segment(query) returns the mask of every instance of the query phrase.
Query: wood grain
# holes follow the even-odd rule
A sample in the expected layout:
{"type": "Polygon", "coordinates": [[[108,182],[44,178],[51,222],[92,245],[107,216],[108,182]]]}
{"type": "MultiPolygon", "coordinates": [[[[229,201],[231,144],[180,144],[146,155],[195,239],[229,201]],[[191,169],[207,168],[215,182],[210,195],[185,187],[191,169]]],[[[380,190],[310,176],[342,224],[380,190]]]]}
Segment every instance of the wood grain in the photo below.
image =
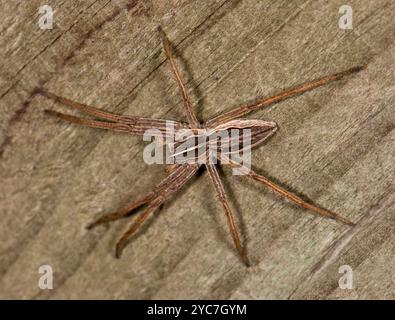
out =
{"type": "Polygon", "coordinates": [[[305,1],[203,0],[142,1],[134,0],[46,1],[54,10],[54,30],[40,30],[38,8],[44,1],[2,1],[0,13],[0,104],[2,113],[0,123],[0,298],[45,299],[94,298],[117,299],[395,299],[394,115],[395,93],[395,3],[389,0],[347,2],[354,10],[353,30],[343,30],[338,27],[340,1],[305,1]],[[186,120],[181,106],[182,100],[165,58],[156,28],[160,23],[176,48],[177,58],[199,120],[205,120],[245,102],[251,102],[297,84],[358,65],[366,65],[365,70],[346,79],[254,113],[250,118],[276,121],[280,129],[268,143],[254,150],[252,161],[254,170],[267,175],[283,186],[357,223],[355,229],[317,217],[283,200],[273,193],[245,177],[235,177],[225,168],[225,187],[247,246],[253,267],[247,269],[240,261],[233,247],[223,211],[205,172],[198,176],[153,216],[123,252],[122,259],[114,259],[114,245],[128,223],[124,220],[89,232],[85,228],[97,215],[114,210],[147,192],[165,176],[164,166],[147,166],[142,159],[144,144],[141,138],[71,125],[45,116],[43,109],[67,110],[62,106],[36,94],[38,87],[86,104],[123,114],[186,120]],[[40,290],[38,267],[50,264],[54,272],[54,290],[40,290]],[[354,273],[353,290],[341,290],[338,285],[340,265],[350,265],[354,273]]]}

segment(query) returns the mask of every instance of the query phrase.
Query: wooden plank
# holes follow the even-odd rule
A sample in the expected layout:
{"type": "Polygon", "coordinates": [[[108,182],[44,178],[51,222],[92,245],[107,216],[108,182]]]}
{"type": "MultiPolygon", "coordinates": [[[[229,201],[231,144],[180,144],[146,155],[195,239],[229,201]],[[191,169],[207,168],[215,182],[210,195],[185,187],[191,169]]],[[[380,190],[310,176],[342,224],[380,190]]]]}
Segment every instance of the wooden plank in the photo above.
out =
{"type": "Polygon", "coordinates": [[[0,119],[0,208],[3,217],[0,226],[0,298],[126,298],[130,299],[169,298],[236,298],[394,299],[395,286],[393,273],[395,247],[394,228],[394,112],[395,93],[394,62],[395,7],[392,1],[348,1],[354,10],[354,29],[345,31],[338,27],[340,1],[246,1],[227,0],[183,1],[90,1],[47,1],[55,10],[54,30],[41,30],[37,26],[39,1],[2,3],[0,31],[0,104],[4,114],[0,119]],[[35,88],[40,87],[77,101],[119,113],[185,120],[177,87],[165,59],[156,29],[159,23],[175,45],[180,65],[199,119],[204,120],[231,108],[306,81],[358,65],[367,66],[359,74],[255,113],[250,117],[276,121],[281,129],[267,144],[254,150],[252,161],[254,170],[273,178],[282,185],[356,222],[358,226],[351,228],[310,215],[245,177],[233,177],[227,169],[222,175],[253,264],[249,269],[241,263],[234,249],[222,208],[215,196],[206,173],[195,178],[154,216],[126,248],[120,261],[114,258],[114,245],[130,221],[124,220],[88,232],[84,227],[101,213],[109,212],[147,192],[166,175],[162,166],[147,166],[142,159],[144,144],[140,138],[70,125],[45,116],[43,109],[68,110],[36,94],[35,88]],[[54,290],[40,290],[37,284],[40,276],[37,269],[44,264],[50,264],[54,271],[54,290]],[[338,285],[340,265],[349,265],[354,271],[353,290],[341,290],[338,285]]]}

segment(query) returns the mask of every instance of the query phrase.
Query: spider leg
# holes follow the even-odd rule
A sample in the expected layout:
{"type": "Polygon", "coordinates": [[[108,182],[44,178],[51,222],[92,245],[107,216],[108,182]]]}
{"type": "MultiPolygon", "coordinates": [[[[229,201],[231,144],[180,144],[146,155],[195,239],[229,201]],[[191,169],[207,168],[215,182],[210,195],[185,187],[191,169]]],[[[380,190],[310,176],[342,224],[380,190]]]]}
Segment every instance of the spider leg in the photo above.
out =
{"type": "Polygon", "coordinates": [[[206,122],[208,127],[214,127],[218,125],[234,119],[239,118],[259,109],[286,99],[290,97],[295,96],[327,84],[334,81],[339,80],[348,75],[354,73],[361,71],[364,68],[361,66],[357,66],[342,72],[311,81],[303,84],[283,91],[270,97],[266,98],[255,103],[250,105],[243,105],[235,108],[229,111],[214,117],[206,122]]]}
{"type": "Polygon", "coordinates": [[[187,90],[183,82],[183,80],[174,60],[173,48],[163,29],[159,25],[158,29],[163,45],[166,55],[171,67],[173,73],[175,77],[181,93],[183,100],[184,106],[188,120],[189,124],[193,125],[195,127],[200,127],[199,121],[198,121],[191,105],[187,90]]]}
{"type": "Polygon", "coordinates": [[[54,100],[77,110],[81,112],[99,119],[99,121],[88,120],[50,110],[45,110],[46,113],[63,119],[67,121],[83,125],[87,125],[93,127],[105,129],[112,129],[118,131],[124,131],[140,135],[143,135],[148,129],[155,129],[160,131],[162,136],[168,136],[172,135],[172,131],[169,128],[173,130],[184,129],[190,128],[187,124],[172,120],[167,120],[134,116],[120,115],[107,112],[97,108],[78,103],[74,101],[56,95],[51,93],[40,90],[39,93],[46,97],[54,100]]]}
{"type": "Polygon", "coordinates": [[[117,243],[116,248],[116,257],[119,258],[128,240],[138,229],[148,217],[152,213],[173,194],[177,191],[195,174],[199,167],[199,165],[180,165],[177,169],[172,172],[168,177],[163,180],[153,192],[155,197],[151,200],[146,209],[137,219],[133,221],[129,228],[122,236],[117,243]]]}
{"type": "Polygon", "coordinates": [[[245,248],[242,247],[240,239],[228,201],[226,194],[218,173],[217,169],[214,164],[207,161],[206,166],[208,170],[211,180],[215,188],[219,198],[225,210],[226,215],[228,223],[232,236],[235,245],[237,250],[246,266],[250,265],[248,258],[246,254],[245,248]]]}
{"type": "Polygon", "coordinates": [[[85,228],[90,229],[91,229],[99,225],[125,217],[129,215],[135,210],[139,208],[153,199],[155,195],[152,191],[147,196],[143,197],[124,207],[114,212],[108,213],[102,216],[92,223],[90,224],[85,228]]]}
{"type": "Polygon", "coordinates": [[[112,122],[108,122],[95,120],[82,118],[66,114],[51,110],[44,110],[46,114],[57,117],[63,120],[73,123],[85,126],[104,129],[111,129],[117,131],[127,131],[125,125],[121,125],[117,123],[112,122]]]}
{"type": "Polygon", "coordinates": [[[162,198],[157,198],[156,200],[149,204],[149,205],[142,215],[141,215],[131,224],[129,228],[122,236],[118,241],[116,245],[116,252],[115,254],[117,258],[120,258],[122,252],[128,240],[139,228],[147,218],[149,214],[154,212],[164,201],[162,198]]]}
{"type": "Polygon", "coordinates": [[[167,125],[173,123],[173,127],[177,130],[185,125],[176,121],[168,120],[146,118],[136,117],[134,123],[129,123],[121,121],[117,122],[109,122],[105,121],[82,118],[66,114],[61,113],[53,110],[44,110],[46,114],[57,117],[63,120],[73,123],[85,126],[96,128],[111,130],[119,132],[126,132],[134,135],[138,135],[142,136],[148,132],[153,136],[162,138],[165,137],[170,137],[174,134],[171,130],[167,130],[167,125]],[[151,129],[152,131],[146,131],[151,129]]]}
{"type": "Polygon", "coordinates": [[[107,120],[116,122],[124,118],[124,116],[115,114],[108,112],[104,111],[100,109],[83,104],[76,102],[71,100],[46,91],[40,90],[39,93],[44,96],[57,102],[59,102],[72,108],[80,111],[88,115],[107,120]]]}
{"type": "Polygon", "coordinates": [[[351,226],[355,226],[355,224],[347,219],[331,211],[318,207],[303,200],[299,197],[283,188],[267,178],[259,174],[233,160],[229,159],[227,166],[234,168],[238,168],[246,175],[247,175],[253,179],[262,183],[270,188],[275,191],[283,197],[306,209],[307,209],[316,214],[323,217],[333,219],[344,224],[351,226]]]}
{"type": "Polygon", "coordinates": [[[179,165],[175,165],[170,175],[163,180],[150,192],[146,196],[142,197],[128,205],[117,210],[117,211],[105,214],[92,223],[87,226],[87,229],[90,229],[98,225],[112,221],[120,219],[129,215],[135,210],[148,203],[155,199],[158,195],[164,193],[170,184],[177,182],[185,171],[185,168],[179,165]]]}

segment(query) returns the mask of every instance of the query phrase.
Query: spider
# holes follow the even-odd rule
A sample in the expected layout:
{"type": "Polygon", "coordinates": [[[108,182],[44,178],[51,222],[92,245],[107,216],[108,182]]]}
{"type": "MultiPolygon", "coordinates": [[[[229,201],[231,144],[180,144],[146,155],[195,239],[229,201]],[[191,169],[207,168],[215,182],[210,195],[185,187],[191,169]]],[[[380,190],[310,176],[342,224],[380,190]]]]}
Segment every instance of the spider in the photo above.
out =
{"type": "MultiPolygon", "coordinates": [[[[329,83],[361,70],[364,67],[358,66],[339,73],[314,80],[286,90],[252,104],[239,106],[229,111],[214,117],[203,123],[199,122],[193,109],[183,80],[174,59],[173,47],[163,29],[159,25],[158,30],[166,56],[181,93],[185,112],[189,123],[159,119],[120,115],[108,112],[67,99],[43,90],[39,91],[42,95],[68,106],[96,119],[81,118],[61,113],[51,110],[44,110],[48,114],[57,117],[72,123],[97,128],[123,132],[142,136],[146,130],[155,129],[165,136],[169,134],[166,130],[166,124],[171,123],[176,130],[183,129],[190,129],[196,132],[205,129],[228,131],[234,128],[251,129],[252,146],[259,145],[276,132],[277,127],[276,123],[259,120],[244,120],[240,118],[254,111],[329,83]]],[[[223,206],[235,247],[245,265],[250,265],[245,248],[241,243],[228,200],[215,163],[207,160],[204,164],[198,163],[176,163],[168,167],[168,175],[147,194],[139,198],[130,204],[111,213],[105,214],[86,227],[90,229],[98,225],[125,217],[145,205],[145,210],[132,223],[116,244],[115,256],[119,258],[126,244],[148,217],[195,175],[199,168],[203,165],[207,168],[211,182],[223,206]]],[[[331,211],[319,207],[303,200],[296,195],[286,190],[277,184],[240,163],[227,157],[226,163],[222,154],[218,160],[223,164],[234,169],[238,169],[243,174],[265,185],[292,202],[320,216],[333,219],[339,222],[351,226],[355,226],[351,221],[331,211]]]]}

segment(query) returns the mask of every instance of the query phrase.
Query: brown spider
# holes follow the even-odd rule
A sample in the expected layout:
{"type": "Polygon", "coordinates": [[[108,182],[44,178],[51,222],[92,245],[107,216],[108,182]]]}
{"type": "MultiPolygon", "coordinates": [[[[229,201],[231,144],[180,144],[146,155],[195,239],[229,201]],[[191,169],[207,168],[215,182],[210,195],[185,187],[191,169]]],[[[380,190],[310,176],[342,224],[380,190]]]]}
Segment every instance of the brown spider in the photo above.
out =
{"type": "MultiPolygon", "coordinates": [[[[131,133],[135,135],[143,135],[146,130],[155,129],[165,136],[169,134],[166,130],[166,124],[171,123],[175,130],[187,128],[197,132],[203,128],[215,131],[222,130],[228,131],[234,128],[251,129],[252,146],[262,143],[278,129],[276,123],[257,120],[240,120],[239,118],[264,107],[342,78],[347,75],[360,71],[362,67],[358,66],[342,72],[306,83],[279,93],[271,97],[261,100],[254,104],[240,106],[200,124],[191,106],[187,91],[174,60],[172,47],[162,28],[158,27],[159,32],[166,55],[177,82],[182,95],[183,103],[188,120],[188,124],[175,121],[120,115],[107,112],[96,108],[81,104],[41,90],[42,95],[46,96],[86,114],[102,120],[97,120],[80,118],[50,110],[44,110],[48,114],[56,116],[70,122],[91,127],[131,133]]],[[[122,251],[128,240],[149,216],[153,212],[188,181],[192,178],[202,164],[197,162],[193,163],[174,164],[170,166],[169,175],[162,181],[149,193],[115,212],[106,214],[87,227],[89,229],[97,225],[118,219],[127,216],[133,211],[147,204],[146,209],[139,217],[135,219],[116,245],[116,257],[120,257],[122,251]]],[[[287,191],[267,178],[253,171],[242,164],[228,158],[224,161],[223,154],[219,160],[232,168],[237,168],[244,174],[262,183],[296,204],[321,216],[333,219],[347,225],[354,226],[352,222],[335,213],[306,202],[297,196],[287,191]]],[[[227,198],[216,167],[214,163],[208,161],[203,164],[208,170],[210,178],[224,208],[235,246],[243,261],[248,266],[249,262],[244,248],[241,243],[227,198]]]]}

